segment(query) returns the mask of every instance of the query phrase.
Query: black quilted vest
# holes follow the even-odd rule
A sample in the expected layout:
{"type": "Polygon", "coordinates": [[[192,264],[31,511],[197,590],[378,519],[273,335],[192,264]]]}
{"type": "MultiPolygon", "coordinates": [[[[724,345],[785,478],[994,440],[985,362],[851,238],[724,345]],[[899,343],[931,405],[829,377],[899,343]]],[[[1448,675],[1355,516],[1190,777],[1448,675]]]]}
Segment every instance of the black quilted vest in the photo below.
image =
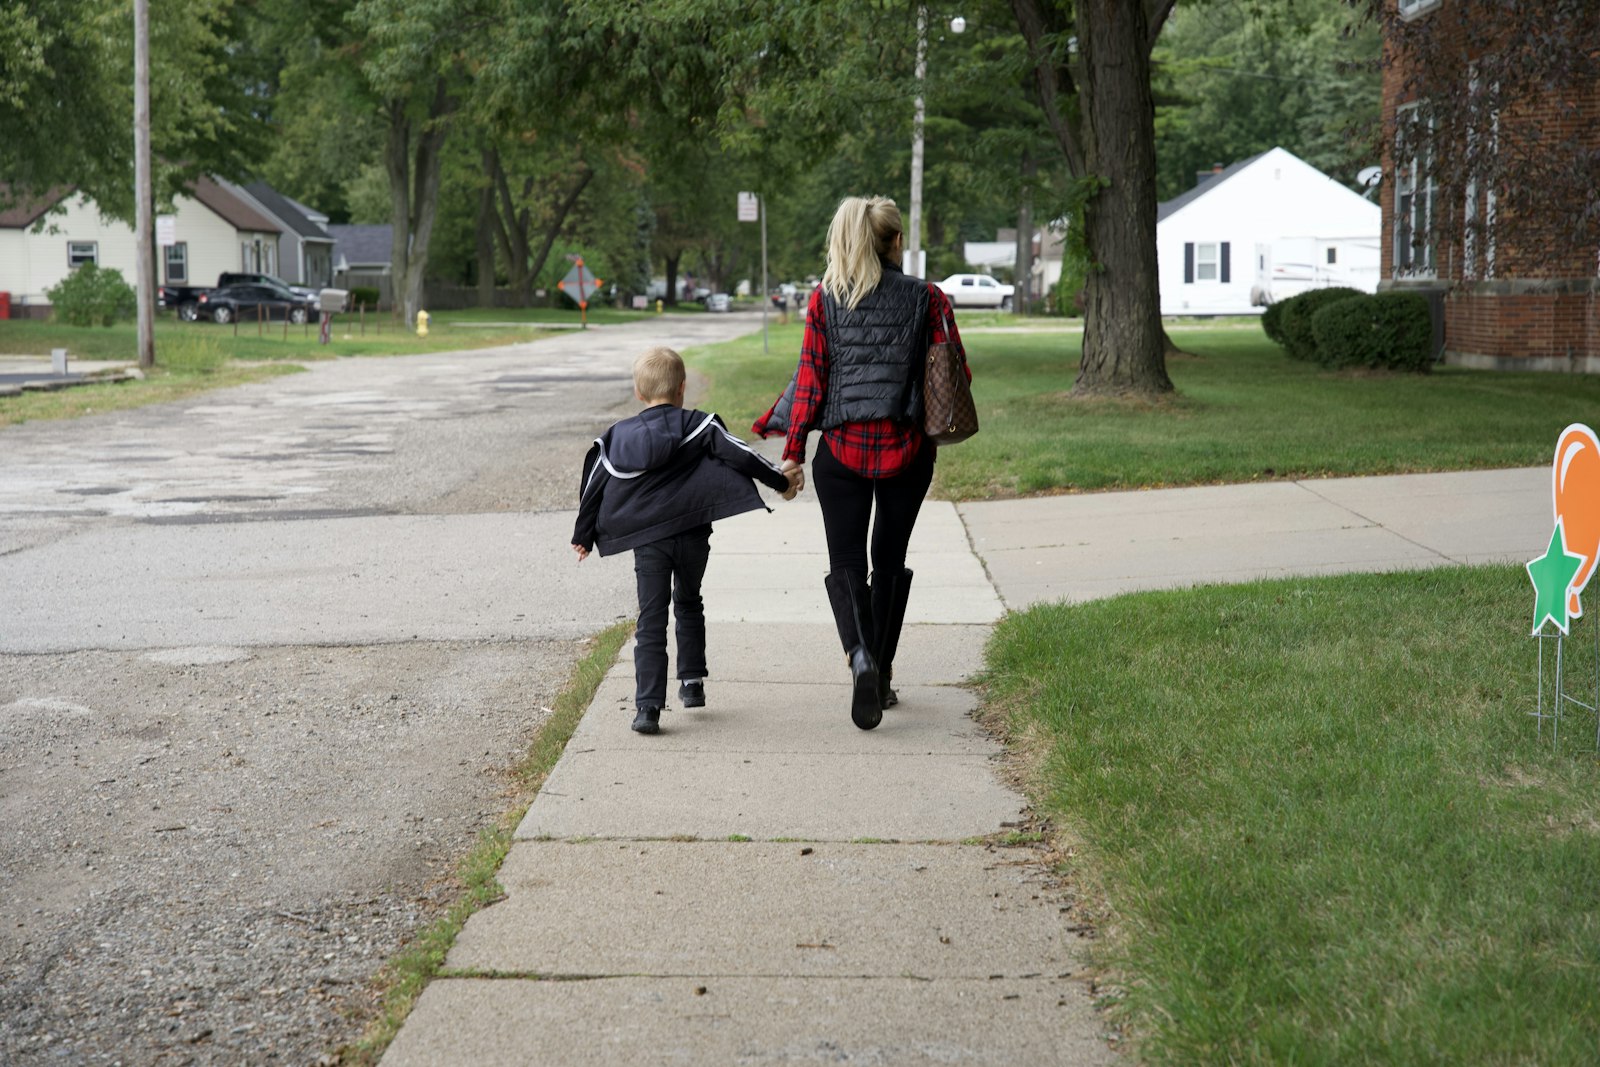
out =
{"type": "Polygon", "coordinates": [[[897,265],[883,260],[883,276],[878,287],[851,310],[824,293],[825,331],[829,356],[829,378],[820,427],[825,430],[847,423],[885,418],[913,422],[921,418],[923,406],[921,384],[928,339],[927,326],[929,299],[926,282],[906,277],[897,265]]]}

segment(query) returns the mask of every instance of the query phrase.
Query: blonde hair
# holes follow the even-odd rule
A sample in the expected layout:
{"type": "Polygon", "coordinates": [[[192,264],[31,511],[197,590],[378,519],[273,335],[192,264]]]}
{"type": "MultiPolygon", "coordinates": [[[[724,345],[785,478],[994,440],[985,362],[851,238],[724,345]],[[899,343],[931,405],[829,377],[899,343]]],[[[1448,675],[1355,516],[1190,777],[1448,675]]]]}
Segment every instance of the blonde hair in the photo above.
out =
{"type": "Polygon", "coordinates": [[[894,200],[884,197],[848,197],[841,201],[830,224],[827,241],[827,264],[822,283],[825,291],[837,301],[854,310],[864,296],[876,289],[882,277],[881,258],[887,255],[896,237],[903,232],[902,219],[894,200]]]}
{"type": "Polygon", "coordinates": [[[682,357],[675,351],[662,345],[645,351],[635,361],[633,367],[633,378],[636,391],[642,401],[664,401],[674,399],[686,380],[686,372],[682,357]]]}

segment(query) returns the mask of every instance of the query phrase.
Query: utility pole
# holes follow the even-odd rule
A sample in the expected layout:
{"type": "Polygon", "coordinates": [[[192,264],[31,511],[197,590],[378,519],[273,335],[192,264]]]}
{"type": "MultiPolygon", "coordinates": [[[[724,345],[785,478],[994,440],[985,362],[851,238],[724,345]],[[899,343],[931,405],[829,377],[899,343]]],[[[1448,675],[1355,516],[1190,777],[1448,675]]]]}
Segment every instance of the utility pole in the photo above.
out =
{"type": "Polygon", "coordinates": [[[766,203],[764,194],[760,197],[761,227],[762,269],[762,280],[760,297],[763,314],[763,351],[767,354],[770,350],[768,332],[768,318],[770,299],[768,291],[767,248],[766,203]]]}
{"type": "Polygon", "coordinates": [[[915,97],[911,165],[909,222],[903,245],[904,256],[903,271],[910,276],[920,276],[919,262],[924,162],[924,142],[925,104],[923,92],[926,70],[927,34],[927,7],[919,4],[917,18],[917,34],[915,68],[916,93],[915,97]]]}
{"type": "Polygon", "coordinates": [[[136,237],[137,333],[139,367],[148,370],[155,364],[154,332],[154,270],[150,252],[153,238],[153,198],[151,168],[150,109],[149,0],[134,0],[135,75],[134,102],[136,237]]]}

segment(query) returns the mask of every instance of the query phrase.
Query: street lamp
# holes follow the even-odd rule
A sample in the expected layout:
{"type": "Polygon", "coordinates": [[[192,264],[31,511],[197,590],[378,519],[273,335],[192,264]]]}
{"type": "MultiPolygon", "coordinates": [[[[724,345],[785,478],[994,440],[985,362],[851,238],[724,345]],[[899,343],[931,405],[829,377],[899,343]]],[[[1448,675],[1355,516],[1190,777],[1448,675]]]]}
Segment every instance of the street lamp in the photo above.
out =
{"type": "MultiPolygon", "coordinates": [[[[917,90],[915,98],[911,168],[910,215],[908,229],[903,246],[903,269],[909,275],[920,277],[924,274],[920,238],[924,160],[924,138],[925,106],[923,87],[926,72],[927,26],[928,10],[924,4],[918,7],[915,73],[917,90]]],[[[948,21],[951,32],[959,35],[965,32],[966,20],[960,16],[955,16],[948,21]]]]}

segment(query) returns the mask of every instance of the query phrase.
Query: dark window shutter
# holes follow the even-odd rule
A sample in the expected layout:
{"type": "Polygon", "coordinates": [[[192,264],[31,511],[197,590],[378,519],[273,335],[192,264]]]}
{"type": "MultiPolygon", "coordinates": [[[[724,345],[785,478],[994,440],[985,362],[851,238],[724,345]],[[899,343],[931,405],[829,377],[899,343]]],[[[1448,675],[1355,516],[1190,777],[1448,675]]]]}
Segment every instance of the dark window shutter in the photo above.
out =
{"type": "Polygon", "coordinates": [[[1184,284],[1192,284],[1194,280],[1194,244],[1187,241],[1184,245],[1184,284]]]}
{"type": "Polygon", "coordinates": [[[1220,279],[1222,283],[1228,283],[1230,280],[1230,242],[1222,242],[1220,248],[1220,279]]]}

